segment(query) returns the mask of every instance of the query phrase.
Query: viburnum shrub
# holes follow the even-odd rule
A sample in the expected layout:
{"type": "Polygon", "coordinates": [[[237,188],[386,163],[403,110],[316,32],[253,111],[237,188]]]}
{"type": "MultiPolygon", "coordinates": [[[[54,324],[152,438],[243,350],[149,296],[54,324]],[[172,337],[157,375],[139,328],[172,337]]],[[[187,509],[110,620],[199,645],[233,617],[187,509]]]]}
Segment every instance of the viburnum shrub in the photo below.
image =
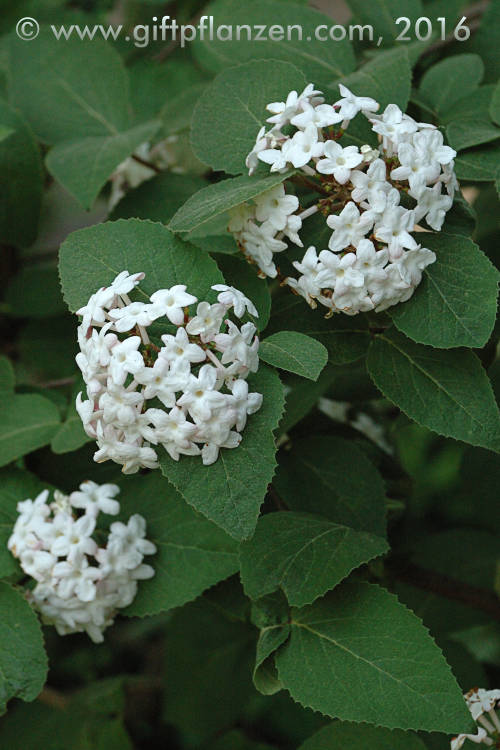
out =
{"type": "Polygon", "coordinates": [[[457,750],[478,745],[500,748],[500,517],[497,511],[500,449],[498,291],[500,116],[498,4],[347,0],[352,17],[339,26],[336,2],[324,14],[297,0],[195,0],[186,5],[104,0],[59,4],[8,0],[0,18],[0,226],[2,294],[0,381],[0,714],[0,748],[164,750],[457,750]],[[190,24],[177,38],[160,38],[164,13],[190,24]],[[289,39],[247,37],[279,26],[292,28],[289,39]]]}

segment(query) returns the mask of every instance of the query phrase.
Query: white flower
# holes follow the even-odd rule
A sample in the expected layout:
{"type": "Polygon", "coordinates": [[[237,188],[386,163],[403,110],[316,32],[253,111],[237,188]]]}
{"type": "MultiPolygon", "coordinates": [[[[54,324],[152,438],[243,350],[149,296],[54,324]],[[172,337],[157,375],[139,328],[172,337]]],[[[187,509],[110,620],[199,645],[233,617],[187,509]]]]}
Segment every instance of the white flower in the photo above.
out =
{"type": "MultiPolygon", "coordinates": [[[[268,140],[266,136],[265,127],[263,126],[259,131],[257,136],[255,145],[246,157],[245,164],[249,171],[249,175],[252,175],[256,170],[258,166],[258,154],[260,152],[268,147],[268,140]]],[[[235,228],[234,230],[230,227],[230,231],[240,231],[235,228]]]]}
{"type": "Polygon", "coordinates": [[[394,180],[407,180],[412,191],[418,192],[426,182],[437,178],[440,170],[438,163],[430,164],[424,160],[422,155],[414,147],[411,143],[401,143],[398,148],[398,159],[401,166],[394,168],[391,172],[391,178],[394,180]]]}
{"type": "Polygon", "coordinates": [[[257,155],[259,160],[271,166],[271,172],[275,172],[282,173],[286,171],[288,162],[287,153],[284,145],[290,141],[286,141],[280,148],[268,148],[260,150],[257,155]]]}
{"type": "Polygon", "coordinates": [[[94,555],[97,549],[97,545],[91,536],[95,528],[95,518],[91,515],[84,515],[76,521],[68,525],[66,532],[57,537],[52,544],[50,550],[52,554],[58,557],[63,556],[67,556],[70,561],[80,554],[85,554],[94,555]]]}
{"type": "Polygon", "coordinates": [[[462,734],[458,736],[451,740],[451,750],[460,750],[467,739],[476,744],[488,744],[483,742],[488,736],[486,732],[483,728],[478,728],[477,734],[462,734]]]}
{"type": "Polygon", "coordinates": [[[436,231],[440,231],[444,221],[447,211],[451,208],[453,201],[450,195],[441,195],[441,183],[437,182],[432,188],[423,187],[418,191],[417,195],[411,196],[416,198],[417,204],[414,210],[415,216],[415,222],[418,223],[424,216],[428,225],[436,231]]]}
{"type": "Polygon", "coordinates": [[[317,128],[323,128],[341,122],[342,116],[331,105],[323,104],[314,107],[308,103],[304,103],[302,112],[291,118],[291,124],[300,129],[305,129],[310,122],[317,128]]]}
{"type": "Polygon", "coordinates": [[[184,455],[198,455],[200,450],[193,441],[195,439],[197,431],[197,426],[187,420],[185,412],[180,407],[175,407],[168,412],[154,408],[149,410],[149,418],[154,426],[154,430],[150,430],[156,443],[161,443],[173,459],[178,461],[181,454],[184,455]]]}
{"type": "Polygon", "coordinates": [[[207,364],[202,366],[197,377],[192,375],[186,386],[183,394],[178,401],[178,405],[186,408],[195,421],[210,419],[213,409],[223,405],[225,400],[225,396],[217,390],[217,371],[215,367],[207,364]]]}
{"type": "Polygon", "coordinates": [[[74,491],[69,497],[72,507],[83,509],[87,514],[95,516],[100,512],[112,515],[118,514],[120,507],[119,502],[114,499],[120,491],[119,486],[112,484],[107,484],[99,485],[92,481],[88,480],[80,485],[79,491],[74,491]]]}
{"type": "Polygon", "coordinates": [[[322,287],[326,287],[335,288],[338,293],[348,288],[353,287],[359,288],[364,286],[364,276],[356,267],[356,253],[347,253],[342,257],[328,250],[324,250],[319,254],[319,258],[322,268],[319,278],[322,287]]]}
{"type": "Polygon", "coordinates": [[[123,307],[111,309],[108,314],[114,322],[116,329],[120,332],[127,332],[137,325],[146,327],[163,314],[156,306],[139,302],[133,302],[123,307]]]}
{"type": "Polygon", "coordinates": [[[327,217],[327,225],[334,230],[328,245],[329,249],[337,253],[350,245],[357,246],[358,243],[373,226],[374,218],[372,213],[368,211],[361,213],[354,202],[350,200],[339,215],[332,214],[327,217]]]}
{"type": "Polygon", "coordinates": [[[202,302],[198,304],[196,314],[186,325],[186,331],[192,335],[200,335],[204,342],[219,332],[220,328],[226,309],[224,305],[217,303],[212,305],[207,302],[202,302]]]}
{"type": "Polygon", "coordinates": [[[333,297],[333,302],[337,308],[346,314],[353,315],[359,312],[364,312],[373,309],[374,305],[372,300],[367,293],[366,287],[362,286],[345,286],[339,285],[339,288],[335,290],[333,297]]]}
{"type": "Polygon", "coordinates": [[[378,158],[380,153],[378,149],[373,149],[369,144],[365,144],[360,147],[360,153],[362,154],[364,163],[370,163],[374,161],[374,160],[378,158]]]}
{"type": "Polygon", "coordinates": [[[233,382],[231,386],[232,395],[231,404],[236,412],[236,428],[240,433],[244,428],[247,421],[247,415],[253,414],[260,409],[263,399],[262,394],[256,393],[249,393],[248,383],[244,380],[239,379],[233,382]]]}
{"type": "Polygon", "coordinates": [[[256,218],[261,222],[269,221],[269,224],[277,231],[283,230],[287,223],[288,217],[298,208],[299,204],[298,198],[293,195],[286,195],[283,184],[280,184],[254,198],[256,206],[256,218]]]}
{"type": "Polygon", "coordinates": [[[151,295],[151,301],[155,307],[159,310],[161,315],[166,315],[171,322],[176,325],[181,325],[184,321],[184,312],[182,308],[187,307],[197,302],[197,298],[186,292],[186,285],[176,285],[168,289],[159,290],[151,295]]]}
{"type": "Polygon", "coordinates": [[[228,308],[232,307],[235,315],[241,319],[247,310],[253,316],[258,317],[258,311],[250,300],[241,292],[233,287],[220,284],[211,286],[213,290],[221,292],[220,293],[217,298],[219,303],[228,308]]]}
{"type": "Polygon", "coordinates": [[[300,95],[294,90],[289,93],[285,102],[275,102],[268,104],[266,109],[273,114],[267,121],[274,124],[279,127],[289,123],[292,117],[308,104],[315,104],[324,101],[318,96],[322,93],[314,89],[313,84],[309,84],[300,95]]]}
{"type": "Polygon", "coordinates": [[[136,378],[137,382],[145,386],[143,397],[146,399],[158,398],[166,407],[174,407],[176,400],[176,392],[182,389],[183,385],[187,382],[190,372],[189,362],[185,359],[177,363],[175,367],[171,370],[169,362],[166,358],[159,356],[152,367],[146,367],[136,378]]]}
{"type": "Polygon", "coordinates": [[[83,317],[84,326],[88,327],[93,323],[104,324],[106,321],[106,310],[113,300],[115,295],[113,291],[109,288],[107,289],[103,288],[91,296],[86,305],[78,310],[76,314],[83,317]]]}
{"type": "Polygon", "coordinates": [[[322,155],[324,146],[323,142],[318,140],[318,131],[315,125],[310,122],[303,131],[297,131],[293,137],[283,145],[282,149],[283,155],[296,169],[304,166],[314,157],[318,157],[322,155]]]}
{"type": "Polygon", "coordinates": [[[116,276],[116,277],[106,290],[111,290],[114,295],[118,295],[120,296],[127,295],[144,279],[145,275],[143,272],[130,275],[127,271],[123,271],[116,276]]]}
{"type": "MultiPolygon", "coordinates": [[[[488,713],[494,709],[498,701],[500,701],[500,690],[487,690],[479,688],[475,688],[466,693],[464,697],[468,707],[474,720],[476,722],[483,713],[488,713]]],[[[500,730],[500,727],[496,727],[500,730]]]]}
{"type": "Polygon", "coordinates": [[[407,293],[411,296],[413,289],[411,285],[403,280],[399,269],[396,264],[389,264],[384,268],[385,276],[372,279],[370,283],[370,295],[374,305],[376,312],[382,311],[395,304],[399,303],[407,293]]]}
{"type": "Polygon", "coordinates": [[[367,239],[362,239],[359,243],[356,252],[356,261],[353,267],[363,274],[365,284],[369,285],[372,280],[385,277],[384,268],[388,261],[388,252],[385,248],[377,251],[371,241],[367,239]]]}
{"type": "Polygon", "coordinates": [[[99,408],[102,413],[101,416],[105,423],[114,423],[120,427],[123,428],[134,423],[142,407],[144,400],[143,395],[135,391],[128,391],[122,386],[110,382],[106,391],[99,398],[99,408]]]}
{"type": "Polygon", "coordinates": [[[138,374],[144,367],[144,361],[142,355],[138,350],[141,343],[140,336],[131,336],[113,347],[112,354],[109,366],[109,372],[112,379],[117,385],[123,385],[126,379],[128,374],[138,374]]]}
{"type": "Polygon", "coordinates": [[[352,199],[358,203],[366,201],[373,210],[378,213],[383,211],[385,207],[387,193],[390,188],[390,184],[386,180],[386,166],[382,159],[375,159],[368,168],[366,173],[358,170],[353,170],[349,176],[354,188],[351,194],[352,199]]]}
{"type": "Polygon", "coordinates": [[[418,247],[416,242],[409,233],[414,228],[415,220],[413,211],[408,210],[401,206],[389,206],[385,210],[380,220],[377,224],[374,232],[376,239],[387,244],[390,258],[395,259],[401,257],[404,248],[412,250],[418,247]]]}
{"type": "Polygon", "coordinates": [[[360,111],[365,112],[376,112],[380,105],[373,99],[369,97],[357,97],[346,87],[342,84],[339,84],[339,88],[342,98],[333,104],[336,107],[340,107],[340,114],[343,120],[352,120],[360,111]]]}
{"type": "Polygon", "coordinates": [[[259,226],[250,221],[247,229],[242,232],[240,239],[245,251],[257,264],[262,272],[272,278],[276,277],[277,271],[273,261],[273,253],[284,251],[288,245],[284,242],[275,238],[273,228],[266,222],[259,226]]]}
{"type": "Polygon", "coordinates": [[[194,363],[198,363],[204,361],[206,357],[205,353],[201,347],[194,343],[190,342],[186,329],[179,326],[175,336],[168,334],[162,335],[161,339],[164,344],[159,354],[159,358],[165,359],[169,362],[178,366],[181,362],[194,363]]]}
{"type": "Polygon", "coordinates": [[[287,222],[283,230],[283,234],[289,238],[293,243],[303,248],[303,244],[298,233],[302,227],[302,220],[300,216],[295,214],[293,214],[288,217],[287,222]]]}
{"type": "Polygon", "coordinates": [[[362,160],[362,156],[359,152],[356,146],[348,146],[344,148],[331,139],[324,144],[324,158],[320,159],[316,165],[317,171],[323,174],[332,174],[338,183],[344,184],[348,181],[351,174],[351,170],[360,164],[362,160]]]}
{"type": "Polygon", "coordinates": [[[243,203],[230,209],[229,214],[230,219],[228,225],[229,231],[235,233],[243,231],[250,219],[255,217],[255,209],[247,203],[243,203]]]}
{"type": "Polygon", "coordinates": [[[413,137],[413,143],[421,158],[430,163],[436,162],[441,165],[449,165],[456,155],[456,151],[450,147],[445,145],[442,133],[436,129],[426,129],[416,133],[413,137]]]}
{"type": "Polygon", "coordinates": [[[301,262],[295,261],[292,265],[302,274],[298,280],[291,278],[287,278],[287,284],[299,294],[304,297],[311,307],[316,307],[315,299],[320,295],[321,289],[321,278],[318,278],[323,267],[320,263],[314,246],[310,246],[305,253],[301,262]]]}
{"type": "Polygon", "coordinates": [[[392,153],[392,146],[396,146],[410,134],[415,133],[418,128],[417,123],[411,118],[404,114],[396,104],[389,104],[381,115],[376,115],[370,118],[373,131],[383,136],[384,149],[388,150],[390,156],[392,153]]]}
{"type": "Polygon", "coordinates": [[[246,323],[239,329],[235,324],[228,320],[227,323],[228,329],[228,333],[219,333],[214,339],[218,350],[222,352],[221,362],[224,364],[234,361],[243,366],[243,370],[242,375],[249,371],[256,372],[258,368],[258,355],[259,339],[255,336],[256,328],[251,322],[246,323]]]}

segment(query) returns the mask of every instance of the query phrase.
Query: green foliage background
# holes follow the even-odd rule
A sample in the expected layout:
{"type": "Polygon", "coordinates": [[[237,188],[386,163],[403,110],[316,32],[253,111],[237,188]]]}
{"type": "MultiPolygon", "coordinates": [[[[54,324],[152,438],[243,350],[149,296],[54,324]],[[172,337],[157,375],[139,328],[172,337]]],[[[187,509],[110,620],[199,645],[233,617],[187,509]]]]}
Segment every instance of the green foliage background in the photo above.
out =
{"type": "MultiPolygon", "coordinates": [[[[374,42],[194,42],[185,48],[156,41],[142,48],[124,41],[55,41],[48,25],[106,23],[118,13],[127,30],[168,13],[183,24],[208,14],[222,24],[302,24],[304,30],[335,22],[301,0],[222,0],[159,4],[151,0],[8,1],[0,13],[0,340],[0,712],[0,747],[10,750],[121,750],[149,748],[221,750],[404,750],[439,750],[449,746],[449,736],[472,728],[461,694],[473,686],[500,687],[500,561],[498,497],[500,437],[497,302],[499,256],[498,192],[500,181],[500,3],[495,0],[470,12],[462,0],[348,0],[352,23],[374,25],[374,42]],[[412,299],[384,314],[326,319],[274,283],[260,280],[242,259],[227,228],[227,210],[283,181],[287,175],[246,175],[244,160],[265,117],[265,105],[312,81],[334,102],[339,81],[384,105],[394,101],[418,120],[436,123],[457,153],[456,170],[466,197],[458,196],[441,232],[426,235],[426,245],[438,255],[412,299]],[[124,478],[113,464],[96,465],[73,403],[81,386],[76,365],[76,311],[96,289],[124,269],[146,272],[144,293],[181,282],[203,300],[222,279],[244,291],[258,306],[262,365],[251,383],[264,394],[264,408],[250,419],[242,445],[209,467],[185,456],[176,464],[165,455],[157,472],[124,478]],[[22,571],[6,549],[18,502],[48,486],[70,491],[86,478],[120,483],[123,517],[139,511],[157,548],[154,579],[141,583],[138,596],[97,647],[84,636],[58,637],[52,628],[42,628],[21,592],[22,571]],[[145,140],[154,143],[173,135],[181,174],[166,170],[130,192],[108,214],[109,177],[145,140]],[[37,40],[22,42],[12,31],[22,16],[34,16],[43,27],[37,40]],[[465,14],[473,35],[466,41],[439,38],[440,17],[450,32],[465,14]],[[433,35],[426,42],[416,38],[413,25],[421,15],[432,19],[433,35]],[[396,42],[398,16],[410,17],[410,42],[396,42]],[[359,429],[368,419],[379,426],[368,434],[359,429]]],[[[304,228],[304,247],[325,242],[325,226],[314,217],[304,228]]],[[[358,146],[371,137],[353,125],[347,138],[358,146]]]]}

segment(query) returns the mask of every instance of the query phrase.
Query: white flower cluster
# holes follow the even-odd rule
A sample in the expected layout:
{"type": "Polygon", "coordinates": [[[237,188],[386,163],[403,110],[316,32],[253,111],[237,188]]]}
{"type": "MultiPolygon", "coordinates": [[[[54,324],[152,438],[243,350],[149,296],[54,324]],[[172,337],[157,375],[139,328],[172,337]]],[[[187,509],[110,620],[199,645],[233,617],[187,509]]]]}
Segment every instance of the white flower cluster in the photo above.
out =
{"type": "Polygon", "coordinates": [[[482,744],[492,747],[497,747],[500,740],[500,721],[495,709],[500,699],[500,690],[486,690],[478,688],[474,688],[464,695],[468,707],[474,720],[480,725],[476,734],[462,734],[456,737],[451,740],[451,750],[460,750],[466,741],[469,740],[475,744],[482,744]]]}
{"type": "Polygon", "coordinates": [[[273,260],[273,254],[285,250],[288,244],[281,239],[284,235],[300,247],[304,247],[298,233],[302,226],[302,216],[294,213],[299,206],[299,202],[296,196],[285,194],[284,184],[280,184],[256,197],[253,204],[245,203],[238,206],[230,212],[229,230],[233,233],[242,251],[250,261],[256,263],[262,276],[277,277],[277,270],[273,260]]]}
{"type": "Polygon", "coordinates": [[[288,278],[285,282],[314,308],[319,301],[332,313],[341,311],[351,315],[372,309],[379,311],[410,298],[421,279],[423,269],[436,260],[435,254],[417,243],[410,233],[423,218],[434,231],[440,230],[458,185],[454,172],[454,150],[444,144],[442,133],[431,124],[417,122],[391,103],[381,115],[375,115],[380,105],[370,97],[357,97],[343,85],[339,85],[342,98],[332,105],[327,104],[310,83],[300,95],[292,90],[285,101],[268,104],[270,131],[262,128],[246,161],[251,175],[260,162],[270,165],[271,172],[285,173],[290,167],[307,175],[323,198],[297,215],[298,199],[286,194],[282,185],[255,198],[255,207],[245,204],[232,211],[229,227],[244,253],[257,262],[262,273],[275,277],[277,272],[271,257],[286,248],[285,235],[302,247],[298,233],[305,218],[319,211],[326,216],[326,224],[333,230],[326,249],[308,248],[302,260],[293,264],[300,273],[299,279],[288,278]],[[368,118],[381,143],[377,151],[368,146],[342,146],[339,142],[351,120],[360,112],[368,118]],[[403,193],[405,206],[400,203],[403,193]]]}
{"type": "Polygon", "coordinates": [[[143,556],[156,553],[156,546],[145,538],[146,524],[142,515],[132,515],[127,523],[112,522],[105,546],[99,546],[93,537],[99,512],[114,515],[119,513],[120,503],[115,499],[120,487],[110,484],[101,485],[88,481],[81,484],[79,490],[67,496],[55,490],[53,502],[48,503],[49,491],[44,489],[34,500],[28,499],[17,504],[18,517],[7,547],[19,561],[24,572],[36,581],[35,587],[27,592],[27,597],[41,614],[45,623],[54,625],[60,635],[85,631],[95,643],[102,642],[104,630],[112,624],[117,610],[131,604],[137,592],[137,581],[150,578],[154,575],[154,568],[143,563],[143,556]]]}
{"type": "Polygon", "coordinates": [[[180,455],[200,455],[204,464],[209,465],[217,460],[220,448],[237,448],[248,416],[257,411],[262,403],[262,394],[250,393],[246,379],[249,373],[257,371],[259,342],[254,323],[248,322],[239,327],[226,317],[230,310],[240,319],[246,311],[255,316],[259,315],[253,304],[240,291],[225,285],[212,286],[219,293],[217,303],[200,302],[193,317],[189,317],[188,306],[197,302],[197,298],[187,292],[185,284],[159,290],[152,294],[149,302],[131,301],[128,295],[144,277],[144,273],[130,274],[123,270],[109,286],[97,291],[78,312],[83,318],[78,330],[79,353],[75,357],[87,387],[87,400],[79,393],[75,404],[87,434],[97,441],[98,449],[94,456],[95,461],[102,462],[110,459],[120,464],[125,474],[135,473],[141,468],[158,468],[158,455],[151,445],[164,447],[173,460],[179,460],[180,455]],[[160,319],[177,327],[175,333],[161,334],[162,347],[151,342],[146,329],[160,319]]]}

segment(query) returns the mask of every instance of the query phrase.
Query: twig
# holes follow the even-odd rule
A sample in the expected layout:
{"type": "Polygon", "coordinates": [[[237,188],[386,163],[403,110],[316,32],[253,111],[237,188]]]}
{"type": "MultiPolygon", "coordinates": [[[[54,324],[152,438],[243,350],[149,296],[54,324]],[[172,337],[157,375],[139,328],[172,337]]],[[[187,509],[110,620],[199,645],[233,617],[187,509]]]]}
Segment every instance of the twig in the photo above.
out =
{"type": "MultiPolygon", "coordinates": [[[[467,20],[467,25],[472,35],[479,27],[484,13],[490,4],[488,0],[483,1],[485,2],[480,2],[464,10],[463,15],[467,20]]],[[[431,54],[437,50],[442,48],[453,42],[457,41],[452,31],[444,39],[440,39],[436,41],[423,51],[421,57],[431,54]]]]}
{"type": "Polygon", "coordinates": [[[40,388],[47,389],[62,387],[73,384],[77,378],[74,376],[48,381],[39,385],[40,388]]]}
{"type": "Polygon", "coordinates": [[[42,703],[56,709],[62,710],[66,708],[69,702],[69,700],[65,695],[51,687],[45,686],[42,691],[38,697],[38,700],[42,703]]]}
{"type": "Polygon", "coordinates": [[[474,586],[411,563],[401,566],[396,569],[395,564],[390,565],[390,570],[396,578],[419,588],[451,600],[460,602],[466,605],[484,612],[500,623],[500,599],[492,592],[486,589],[474,586]]]}
{"type": "Polygon", "coordinates": [[[132,154],[132,159],[155,172],[157,174],[161,174],[162,170],[154,164],[150,162],[135,154],[132,154]]]}

